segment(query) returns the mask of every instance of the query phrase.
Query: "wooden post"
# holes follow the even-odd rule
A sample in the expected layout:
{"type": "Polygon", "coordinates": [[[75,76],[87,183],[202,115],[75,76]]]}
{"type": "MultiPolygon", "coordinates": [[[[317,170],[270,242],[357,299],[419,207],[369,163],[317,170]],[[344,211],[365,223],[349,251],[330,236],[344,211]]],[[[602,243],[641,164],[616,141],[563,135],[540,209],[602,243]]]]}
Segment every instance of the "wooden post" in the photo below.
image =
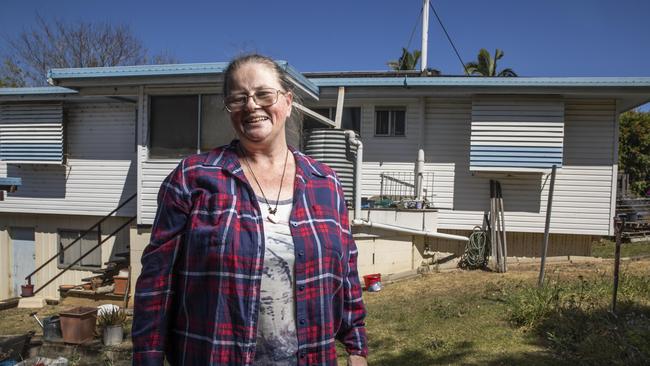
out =
{"type": "Polygon", "coordinates": [[[344,102],[345,94],[345,87],[339,87],[338,90],[338,94],[336,110],[335,121],[335,126],[334,128],[340,129],[342,125],[342,119],[344,102]]]}
{"type": "Polygon", "coordinates": [[[542,288],[544,279],[545,271],[545,264],[547,252],[549,235],[552,204],[556,171],[557,167],[554,165],[552,165],[551,179],[548,196],[546,215],[545,230],[543,243],[542,247],[541,260],[540,272],[538,282],[538,287],[542,288]]]}
{"type": "Polygon", "coordinates": [[[615,250],[615,256],[614,279],[613,288],[612,309],[612,313],[616,313],[617,298],[617,294],[619,278],[620,256],[620,250],[622,237],[622,233],[624,229],[625,223],[625,219],[623,218],[616,217],[614,226],[615,226],[616,245],[615,250]]]}

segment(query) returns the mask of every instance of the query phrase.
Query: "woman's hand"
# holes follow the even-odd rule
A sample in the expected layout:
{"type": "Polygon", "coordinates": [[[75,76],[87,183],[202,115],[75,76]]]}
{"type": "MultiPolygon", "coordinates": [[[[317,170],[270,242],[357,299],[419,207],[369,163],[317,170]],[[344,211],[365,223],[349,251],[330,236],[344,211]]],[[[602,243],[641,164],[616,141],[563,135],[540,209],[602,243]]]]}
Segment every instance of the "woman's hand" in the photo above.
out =
{"type": "Polygon", "coordinates": [[[367,361],[364,357],[356,355],[350,355],[348,359],[348,366],[367,366],[367,361]]]}

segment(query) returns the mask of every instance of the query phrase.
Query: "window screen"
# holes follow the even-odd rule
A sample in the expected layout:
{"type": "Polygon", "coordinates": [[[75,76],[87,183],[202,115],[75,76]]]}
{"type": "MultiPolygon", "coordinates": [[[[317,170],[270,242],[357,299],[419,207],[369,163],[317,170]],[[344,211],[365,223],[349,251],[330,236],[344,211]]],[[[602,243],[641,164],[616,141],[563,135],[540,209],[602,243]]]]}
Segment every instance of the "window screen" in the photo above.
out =
{"type": "Polygon", "coordinates": [[[186,96],[151,96],[150,101],[150,157],[159,158],[172,158],[183,157],[197,152],[198,146],[198,125],[199,121],[198,110],[198,95],[188,95],[186,96]]]}

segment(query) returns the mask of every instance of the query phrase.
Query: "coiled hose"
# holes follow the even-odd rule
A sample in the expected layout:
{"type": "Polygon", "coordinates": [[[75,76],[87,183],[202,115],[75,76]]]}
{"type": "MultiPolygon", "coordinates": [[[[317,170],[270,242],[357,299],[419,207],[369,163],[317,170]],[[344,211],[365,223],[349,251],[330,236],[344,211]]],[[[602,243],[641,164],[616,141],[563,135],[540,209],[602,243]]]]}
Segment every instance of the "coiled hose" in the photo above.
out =
{"type": "Polygon", "coordinates": [[[490,250],[490,240],[487,231],[476,225],[473,230],[459,263],[459,267],[465,269],[479,269],[487,267],[490,250]]]}

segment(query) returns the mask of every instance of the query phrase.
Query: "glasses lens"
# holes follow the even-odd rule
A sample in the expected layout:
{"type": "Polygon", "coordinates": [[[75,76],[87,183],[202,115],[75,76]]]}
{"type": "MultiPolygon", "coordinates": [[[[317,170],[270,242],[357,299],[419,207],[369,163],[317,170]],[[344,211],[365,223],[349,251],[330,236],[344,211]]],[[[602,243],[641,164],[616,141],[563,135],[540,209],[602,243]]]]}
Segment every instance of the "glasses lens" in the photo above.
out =
{"type": "MultiPolygon", "coordinates": [[[[272,105],[276,103],[278,98],[279,90],[273,89],[264,89],[256,92],[252,95],[253,101],[258,105],[262,107],[267,107],[272,105]]],[[[248,101],[249,95],[243,94],[235,94],[227,97],[224,100],[227,110],[231,111],[238,111],[244,108],[248,101]]]]}
{"type": "Polygon", "coordinates": [[[261,106],[266,107],[275,104],[277,100],[278,91],[274,89],[267,89],[256,92],[254,97],[257,104],[261,106]]]}

